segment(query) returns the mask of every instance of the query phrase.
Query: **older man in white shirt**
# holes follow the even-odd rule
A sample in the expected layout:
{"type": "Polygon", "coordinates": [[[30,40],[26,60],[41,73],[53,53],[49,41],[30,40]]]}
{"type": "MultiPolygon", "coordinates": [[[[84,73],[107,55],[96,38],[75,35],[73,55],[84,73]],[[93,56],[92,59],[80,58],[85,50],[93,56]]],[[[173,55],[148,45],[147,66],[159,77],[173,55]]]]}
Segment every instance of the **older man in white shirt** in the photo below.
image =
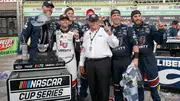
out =
{"type": "Polygon", "coordinates": [[[113,35],[108,26],[106,26],[103,28],[99,26],[99,19],[98,15],[94,14],[91,14],[88,19],[88,23],[90,27],[90,30],[87,31],[84,36],[83,41],[83,47],[80,60],[80,69],[81,73],[85,73],[84,66],[86,67],[87,77],[91,95],[92,101],[108,101],[109,99],[109,89],[111,74],[111,61],[112,53],[110,47],[113,48],[117,47],[119,44],[119,42],[117,38],[113,35]]]}

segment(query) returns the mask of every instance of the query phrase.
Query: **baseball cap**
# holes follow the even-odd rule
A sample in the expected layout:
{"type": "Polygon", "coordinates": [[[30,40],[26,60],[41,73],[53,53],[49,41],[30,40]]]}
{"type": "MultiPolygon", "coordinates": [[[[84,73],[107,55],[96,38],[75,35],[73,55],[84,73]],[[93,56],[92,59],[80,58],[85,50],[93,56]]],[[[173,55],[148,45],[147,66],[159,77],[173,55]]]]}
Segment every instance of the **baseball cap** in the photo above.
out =
{"type": "Polygon", "coordinates": [[[61,16],[60,14],[59,20],[61,20],[65,19],[69,20],[69,17],[67,15],[63,14],[61,16]]]}
{"type": "Polygon", "coordinates": [[[97,14],[91,14],[93,15],[89,15],[88,20],[88,21],[93,22],[95,22],[99,20],[99,18],[97,14]]]}
{"type": "Polygon", "coordinates": [[[141,15],[141,12],[138,10],[135,10],[131,12],[131,19],[134,15],[139,14],[141,15]]]}
{"type": "Polygon", "coordinates": [[[54,7],[54,6],[52,2],[53,1],[47,1],[43,2],[43,5],[41,6],[52,6],[53,9],[54,7]]]}
{"type": "Polygon", "coordinates": [[[119,10],[117,9],[113,9],[111,12],[111,16],[114,14],[121,14],[119,10]]]}
{"type": "Polygon", "coordinates": [[[93,12],[93,15],[95,13],[93,9],[88,9],[86,12],[86,16],[91,12],[93,12]]]}

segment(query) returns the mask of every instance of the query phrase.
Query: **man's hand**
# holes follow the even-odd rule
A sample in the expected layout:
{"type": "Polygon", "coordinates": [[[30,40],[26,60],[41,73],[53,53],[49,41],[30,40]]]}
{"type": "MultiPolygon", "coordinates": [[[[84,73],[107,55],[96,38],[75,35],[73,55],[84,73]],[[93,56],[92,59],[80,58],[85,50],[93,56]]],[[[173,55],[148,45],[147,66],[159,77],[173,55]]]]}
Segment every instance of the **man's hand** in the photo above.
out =
{"type": "Polygon", "coordinates": [[[138,67],[138,60],[139,59],[135,58],[133,59],[131,64],[132,64],[136,67],[138,67]]]}
{"type": "Polygon", "coordinates": [[[164,25],[159,23],[160,24],[157,24],[158,29],[164,29],[164,25]]]}
{"type": "Polygon", "coordinates": [[[104,21],[107,19],[105,16],[101,16],[100,15],[99,20],[104,21]]]}
{"type": "Polygon", "coordinates": [[[111,33],[110,28],[108,25],[105,25],[104,28],[105,32],[109,35],[112,35],[112,31],[111,33]]]}
{"type": "Polygon", "coordinates": [[[18,59],[22,59],[22,55],[18,55],[17,58],[18,59]]]}
{"type": "Polygon", "coordinates": [[[74,31],[74,37],[77,41],[79,38],[78,30],[76,28],[74,31]]]}
{"type": "Polygon", "coordinates": [[[85,72],[84,66],[80,66],[80,71],[83,75],[85,72]]]}

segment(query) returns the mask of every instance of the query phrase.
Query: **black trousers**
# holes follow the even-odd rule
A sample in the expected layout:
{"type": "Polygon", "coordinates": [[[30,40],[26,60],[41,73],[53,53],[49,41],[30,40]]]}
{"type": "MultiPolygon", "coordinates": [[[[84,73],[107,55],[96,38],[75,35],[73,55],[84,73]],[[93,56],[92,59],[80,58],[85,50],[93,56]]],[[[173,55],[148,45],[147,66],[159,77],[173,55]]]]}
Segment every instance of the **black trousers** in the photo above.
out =
{"type": "Polygon", "coordinates": [[[91,96],[92,100],[93,101],[109,101],[109,90],[111,74],[111,59],[109,58],[103,58],[101,59],[86,59],[85,64],[87,75],[88,82],[91,96]]]}
{"type": "Polygon", "coordinates": [[[122,79],[122,75],[124,71],[125,72],[128,66],[129,64],[130,66],[131,60],[130,56],[124,56],[122,57],[113,57],[112,60],[112,76],[114,84],[114,89],[115,101],[123,101],[123,87],[119,86],[121,85],[119,84],[122,79]]]}

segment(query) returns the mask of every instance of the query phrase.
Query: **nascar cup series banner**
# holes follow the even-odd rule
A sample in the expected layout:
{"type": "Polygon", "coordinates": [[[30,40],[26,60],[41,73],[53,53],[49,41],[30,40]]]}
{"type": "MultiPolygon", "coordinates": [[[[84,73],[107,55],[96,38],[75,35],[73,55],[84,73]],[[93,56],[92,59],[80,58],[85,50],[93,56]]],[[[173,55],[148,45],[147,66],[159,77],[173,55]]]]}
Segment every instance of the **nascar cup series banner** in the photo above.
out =
{"type": "Polygon", "coordinates": [[[164,57],[166,56],[162,57],[163,56],[159,57],[157,55],[156,59],[157,57],[157,65],[159,70],[160,84],[166,87],[170,87],[180,89],[180,57],[164,57]]]}
{"type": "Polygon", "coordinates": [[[18,38],[16,37],[1,37],[0,40],[0,56],[3,56],[12,54],[16,54],[17,52],[18,38]]]}
{"type": "Polygon", "coordinates": [[[49,100],[53,101],[56,100],[61,101],[70,100],[71,98],[71,79],[70,75],[66,75],[60,76],[62,75],[58,75],[56,76],[51,76],[39,77],[15,79],[9,79],[8,82],[8,92],[9,94],[8,101],[42,101],[49,100]]]}

